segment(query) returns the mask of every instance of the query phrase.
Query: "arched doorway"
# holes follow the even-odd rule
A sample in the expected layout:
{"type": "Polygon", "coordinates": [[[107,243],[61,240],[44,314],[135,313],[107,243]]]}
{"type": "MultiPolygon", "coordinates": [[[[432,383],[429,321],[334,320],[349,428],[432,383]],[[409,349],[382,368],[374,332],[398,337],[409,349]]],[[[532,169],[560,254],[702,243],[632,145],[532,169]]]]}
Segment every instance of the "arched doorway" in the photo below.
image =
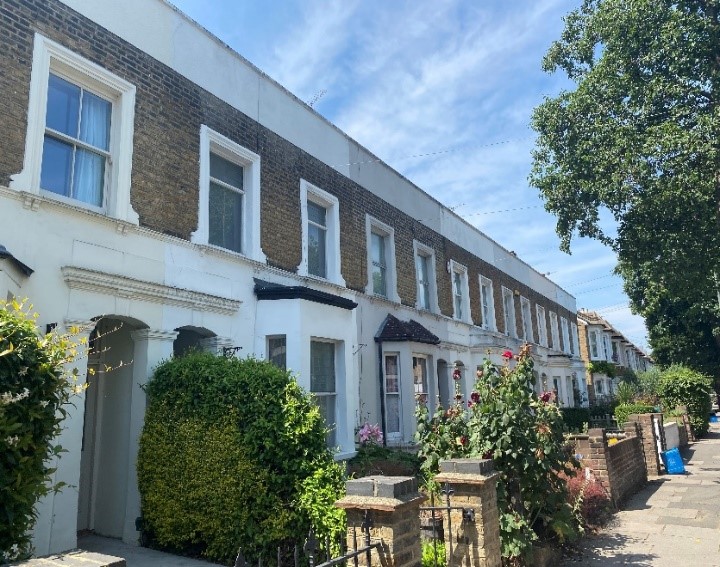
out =
{"type": "Polygon", "coordinates": [[[84,422],[81,454],[77,527],[78,531],[88,530],[111,537],[122,537],[125,514],[129,465],[130,409],[133,381],[134,342],[132,332],[145,327],[144,323],[134,319],[117,316],[99,318],[90,337],[89,345],[87,387],[85,394],[84,422]]]}

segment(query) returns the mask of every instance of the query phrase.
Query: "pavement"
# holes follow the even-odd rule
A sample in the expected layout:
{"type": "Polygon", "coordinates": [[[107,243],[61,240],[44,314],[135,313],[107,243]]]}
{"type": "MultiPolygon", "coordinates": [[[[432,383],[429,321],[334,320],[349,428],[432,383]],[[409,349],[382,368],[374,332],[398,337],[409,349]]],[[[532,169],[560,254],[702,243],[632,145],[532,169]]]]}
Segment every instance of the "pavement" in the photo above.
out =
{"type": "Polygon", "coordinates": [[[580,565],[591,567],[601,567],[625,565],[661,567],[720,567],[720,424],[712,424],[708,435],[682,451],[686,475],[666,475],[651,479],[644,489],[631,498],[608,526],[598,534],[584,538],[579,544],[575,554],[564,561],[562,567],[574,567],[580,565]]]}
{"type": "Polygon", "coordinates": [[[126,567],[218,567],[218,564],[178,556],[146,548],[125,544],[120,540],[92,535],[84,535],[78,539],[78,547],[82,550],[124,558],[126,567]]]}

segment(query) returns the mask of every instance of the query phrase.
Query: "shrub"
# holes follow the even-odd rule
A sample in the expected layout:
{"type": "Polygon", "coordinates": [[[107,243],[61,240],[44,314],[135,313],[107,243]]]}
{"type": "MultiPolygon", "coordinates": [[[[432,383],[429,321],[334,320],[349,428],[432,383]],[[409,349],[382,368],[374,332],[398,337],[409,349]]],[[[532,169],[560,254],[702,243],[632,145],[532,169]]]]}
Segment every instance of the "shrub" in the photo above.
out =
{"type": "Polygon", "coordinates": [[[446,560],[446,552],[445,545],[443,542],[435,540],[436,541],[422,541],[422,554],[421,563],[422,567],[445,567],[447,563],[446,560]]]}
{"type": "Polygon", "coordinates": [[[0,304],[0,563],[27,557],[31,552],[29,532],[35,521],[34,505],[49,491],[62,489],[62,484],[51,485],[53,469],[49,467],[52,458],[60,455],[62,448],[51,443],[61,432],[61,423],[66,415],[66,407],[74,392],[81,391],[76,382],[77,371],[64,372],[63,365],[71,362],[79,353],[70,335],[51,334],[40,336],[30,307],[14,302],[0,304]]]}
{"type": "Polygon", "coordinates": [[[619,427],[622,428],[627,421],[629,415],[635,414],[652,413],[654,410],[654,406],[642,403],[625,403],[617,405],[614,415],[619,427]]]}
{"type": "Polygon", "coordinates": [[[417,476],[420,472],[420,461],[417,455],[398,448],[385,447],[366,443],[359,448],[356,456],[348,462],[348,473],[358,477],[370,475],[405,476],[417,476]]]}
{"type": "Polygon", "coordinates": [[[605,525],[612,515],[613,510],[610,498],[601,483],[594,478],[585,479],[583,469],[578,469],[569,475],[561,475],[567,484],[568,494],[568,501],[572,506],[580,521],[582,526],[586,530],[595,530],[605,525]]]}
{"type": "Polygon", "coordinates": [[[570,432],[580,432],[590,421],[590,410],[587,408],[561,408],[561,414],[565,425],[570,432]]]}
{"type": "Polygon", "coordinates": [[[709,426],[709,416],[711,409],[710,395],[712,391],[712,379],[700,373],[683,366],[673,365],[661,373],[658,391],[664,410],[673,410],[679,405],[686,406],[690,423],[695,436],[699,437],[707,433],[709,426]]]}
{"type": "Polygon", "coordinates": [[[148,406],[138,459],[138,481],[141,495],[144,529],[154,545],[190,555],[201,555],[217,561],[230,562],[240,546],[247,558],[275,557],[277,547],[303,540],[312,525],[319,537],[336,536],[344,530],[344,514],[332,505],[343,490],[343,472],[326,446],[326,429],[318,408],[288,373],[267,362],[220,357],[207,353],[193,352],[183,357],[171,359],[159,365],[147,386],[148,406]]]}

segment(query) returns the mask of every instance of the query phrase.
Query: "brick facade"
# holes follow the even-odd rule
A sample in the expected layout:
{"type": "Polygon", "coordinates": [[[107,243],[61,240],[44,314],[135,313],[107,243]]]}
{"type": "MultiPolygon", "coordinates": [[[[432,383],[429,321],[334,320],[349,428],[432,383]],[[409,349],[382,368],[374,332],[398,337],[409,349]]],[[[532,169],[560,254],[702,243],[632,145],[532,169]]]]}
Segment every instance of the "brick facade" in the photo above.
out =
{"type": "MultiPolygon", "coordinates": [[[[0,61],[4,72],[0,77],[0,126],[6,134],[0,154],[0,184],[7,185],[12,175],[22,170],[34,33],[39,32],[137,86],[135,119],[131,202],[144,227],[188,240],[198,225],[199,133],[202,123],[261,156],[261,245],[270,265],[295,273],[301,260],[300,179],[304,179],[337,197],[340,203],[341,270],[348,288],[362,292],[367,284],[365,213],[394,227],[398,289],[402,304],[415,306],[416,286],[412,239],[434,248],[439,310],[445,316],[453,315],[451,277],[445,267],[451,259],[467,267],[472,321],[481,325],[478,275],[482,274],[493,281],[497,329],[504,332],[501,286],[518,292],[532,302],[532,326],[537,341],[536,303],[575,323],[576,315],[464,249],[388,203],[143,52],[56,0],[7,0],[0,8],[0,31],[5,39],[0,61]]],[[[517,334],[522,335],[521,308],[516,294],[515,307],[517,334]]]]}

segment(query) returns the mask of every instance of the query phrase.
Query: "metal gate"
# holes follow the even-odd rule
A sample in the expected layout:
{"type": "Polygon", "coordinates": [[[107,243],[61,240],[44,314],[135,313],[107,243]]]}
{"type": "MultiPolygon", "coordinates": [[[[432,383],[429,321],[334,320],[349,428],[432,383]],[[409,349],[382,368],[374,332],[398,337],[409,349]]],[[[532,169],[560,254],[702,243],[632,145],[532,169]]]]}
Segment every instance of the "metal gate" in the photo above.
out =
{"type": "Polygon", "coordinates": [[[381,546],[381,541],[371,541],[370,531],[373,526],[372,517],[369,511],[365,511],[364,520],[360,527],[353,526],[349,530],[351,545],[349,549],[347,539],[339,540],[334,547],[330,538],[319,540],[311,529],[306,540],[302,546],[295,544],[292,554],[278,546],[276,557],[266,559],[261,556],[256,560],[247,560],[244,555],[240,548],[233,567],[274,567],[288,567],[292,565],[296,567],[332,567],[338,565],[351,565],[358,567],[361,556],[365,556],[365,565],[370,566],[372,561],[372,554],[375,549],[376,556],[381,546]],[[332,551],[333,547],[340,550],[340,555],[332,557],[332,551]]]}

